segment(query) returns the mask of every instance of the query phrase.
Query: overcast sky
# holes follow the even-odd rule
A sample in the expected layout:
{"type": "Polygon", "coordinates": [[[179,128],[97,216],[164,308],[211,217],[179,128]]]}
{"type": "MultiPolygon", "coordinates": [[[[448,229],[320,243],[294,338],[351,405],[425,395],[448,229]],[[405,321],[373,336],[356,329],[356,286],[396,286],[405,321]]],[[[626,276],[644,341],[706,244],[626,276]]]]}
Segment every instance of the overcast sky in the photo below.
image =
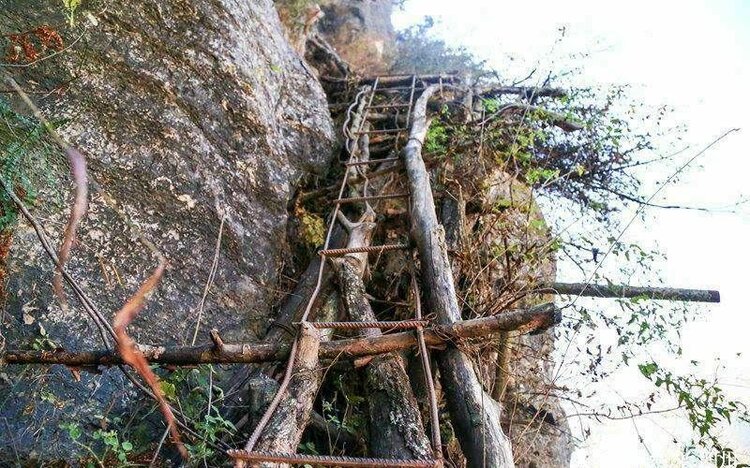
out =
{"type": "MultiPolygon", "coordinates": [[[[633,84],[632,95],[647,105],[667,104],[675,108],[674,120],[688,125],[687,141],[691,146],[687,159],[731,127],[742,129],[709,151],[678,185],[664,189],[657,201],[676,204],[709,207],[723,207],[750,195],[748,179],[750,165],[750,0],[688,1],[550,1],[500,2],[493,0],[408,0],[404,11],[397,12],[394,21],[399,28],[418,22],[427,14],[438,20],[436,32],[452,44],[461,44],[506,71],[508,82],[524,76],[535,67],[542,77],[551,69],[582,67],[579,85],[633,84]],[[591,53],[587,58],[575,58],[579,52],[591,53]]],[[[750,210],[743,204],[737,213],[706,213],[691,211],[649,210],[646,223],[637,222],[627,231],[626,238],[635,242],[656,243],[669,258],[661,266],[663,279],[671,286],[720,289],[722,304],[706,308],[705,317],[684,329],[685,361],[698,358],[707,377],[717,372],[715,358],[720,357],[727,368],[718,370],[721,382],[732,396],[750,403],[750,347],[747,284],[750,261],[750,210]]],[[[684,466],[679,447],[671,442],[673,437],[685,441],[685,427],[677,417],[665,416],[595,426],[593,436],[574,454],[574,466],[684,466]],[[638,441],[639,434],[649,441],[645,446],[638,441]]],[[[620,373],[606,383],[612,391],[643,390],[642,377],[635,371],[620,373]]],[[[750,429],[740,427],[727,432],[727,437],[750,453],[750,429]]],[[[583,280],[564,264],[559,267],[564,280],[583,280]]],[[[663,175],[657,172],[647,174],[645,195],[663,175]]]]}

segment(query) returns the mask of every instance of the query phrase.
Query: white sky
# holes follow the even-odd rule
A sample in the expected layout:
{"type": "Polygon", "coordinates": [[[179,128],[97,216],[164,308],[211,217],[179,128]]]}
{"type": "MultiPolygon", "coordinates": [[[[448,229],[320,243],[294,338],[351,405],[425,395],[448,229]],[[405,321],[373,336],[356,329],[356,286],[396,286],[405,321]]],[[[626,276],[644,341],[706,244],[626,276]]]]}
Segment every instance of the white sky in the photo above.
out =
{"type": "MultiPolygon", "coordinates": [[[[675,118],[689,127],[686,139],[692,146],[687,158],[731,127],[742,128],[700,159],[701,167],[696,166],[675,186],[666,188],[656,202],[709,207],[725,206],[750,195],[747,179],[750,172],[750,21],[750,0],[690,1],[550,1],[500,2],[493,0],[408,0],[404,11],[395,13],[395,26],[404,27],[429,14],[439,21],[436,30],[450,44],[460,44],[508,71],[508,82],[523,77],[534,67],[545,77],[545,70],[582,66],[580,85],[632,84],[633,94],[648,105],[668,104],[675,108],[675,118]],[[572,59],[576,52],[592,52],[588,58],[572,59]],[[563,26],[566,38],[555,46],[563,26]]],[[[727,368],[718,372],[727,392],[750,404],[750,315],[747,311],[748,268],[750,264],[750,208],[742,206],[739,213],[704,213],[680,210],[650,210],[647,224],[636,222],[626,236],[634,242],[655,241],[668,258],[662,269],[664,282],[677,287],[715,288],[721,290],[722,304],[706,308],[705,318],[688,326],[683,335],[685,360],[699,359],[707,376],[717,367],[713,359],[720,356],[727,368]]],[[[652,417],[594,426],[592,437],[574,455],[573,466],[683,466],[679,448],[671,442],[673,436],[685,441],[685,428],[676,417],[652,417]],[[648,441],[647,448],[638,442],[639,432],[648,441]]],[[[642,387],[643,378],[636,372],[621,372],[606,383],[613,391],[628,392],[642,387]]],[[[731,429],[726,436],[750,452],[750,428],[731,429]]],[[[566,280],[582,280],[565,273],[573,271],[560,265],[566,280]]]]}

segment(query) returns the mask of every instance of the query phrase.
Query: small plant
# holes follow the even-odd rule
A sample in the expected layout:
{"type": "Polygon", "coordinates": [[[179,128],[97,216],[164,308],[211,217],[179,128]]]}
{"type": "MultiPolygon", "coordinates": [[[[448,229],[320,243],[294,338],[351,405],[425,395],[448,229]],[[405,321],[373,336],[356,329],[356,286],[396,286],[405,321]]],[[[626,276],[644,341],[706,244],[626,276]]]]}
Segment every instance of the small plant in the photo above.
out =
{"type": "Polygon", "coordinates": [[[236,432],[236,428],[230,421],[223,418],[216,405],[223,400],[224,394],[220,387],[212,385],[214,371],[213,366],[207,365],[191,369],[182,368],[171,373],[168,378],[161,381],[162,388],[168,400],[175,402],[181,409],[186,418],[194,422],[194,430],[200,436],[185,444],[193,464],[199,466],[205,461],[216,455],[212,447],[219,439],[226,435],[232,435],[236,432]]]}
{"type": "Polygon", "coordinates": [[[69,26],[72,27],[75,25],[75,15],[77,10],[81,3],[81,0],[63,0],[63,4],[65,11],[66,16],[68,20],[69,26]]]}
{"type": "Polygon", "coordinates": [[[41,351],[45,350],[47,351],[51,351],[59,348],[57,344],[52,340],[50,338],[45,328],[39,325],[40,336],[34,339],[32,346],[33,350],[41,351]]]}
{"type": "Polygon", "coordinates": [[[104,454],[101,458],[106,459],[110,456],[114,456],[120,463],[125,464],[127,461],[129,455],[133,450],[133,444],[126,440],[121,440],[119,435],[115,430],[107,431],[99,429],[92,434],[93,440],[98,440],[102,442],[106,448],[104,454]]]}
{"type": "Polygon", "coordinates": [[[130,441],[122,439],[120,434],[114,430],[107,431],[102,429],[98,429],[91,434],[92,445],[80,441],[85,434],[79,424],[75,423],[60,424],[59,428],[65,431],[72,441],[77,445],[85,449],[93,458],[95,462],[81,460],[82,464],[87,467],[102,466],[124,466],[128,465],[128,457],[132,454],[134,447],[130,441]],[[91,446],[97,442],[101,445],[102,450],[100,454],[91,446]]]}
{"type": "Polygon", "coordinates": [[[445,155],[447,151],[447,145],[449,141],[449,137],[447,132],[447,128],[438,121],[434,121],[429,128],[425,140],[424,147],[427,154],[434,155],[445,155]]]}

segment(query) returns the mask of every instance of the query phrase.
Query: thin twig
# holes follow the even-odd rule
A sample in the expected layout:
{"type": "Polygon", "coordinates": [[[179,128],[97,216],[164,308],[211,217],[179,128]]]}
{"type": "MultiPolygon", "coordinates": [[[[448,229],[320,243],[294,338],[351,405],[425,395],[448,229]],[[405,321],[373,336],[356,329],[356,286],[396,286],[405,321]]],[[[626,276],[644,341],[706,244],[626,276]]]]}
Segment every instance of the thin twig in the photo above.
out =
{"type": "Polygon", "coordinates": [[[220,224],[212,264],[207,281],[204,288],[203,294],[198,307],[198,315],[191,343],[191,345],[195,345],[199,329],[203,314],[206,299],[209,291],[214,281],[216,272],[218,268],[218,265],[224,224],[226,217],[223,213],[220,224]]]}
{"type": "Polygon", "coordinates": [[[154,468],[156,463],[162,447],[166,438],[166,437],[169,433],[170,429],[171,428],[167,427],[164,432],[149,464],[149,468],[154,468]]]}

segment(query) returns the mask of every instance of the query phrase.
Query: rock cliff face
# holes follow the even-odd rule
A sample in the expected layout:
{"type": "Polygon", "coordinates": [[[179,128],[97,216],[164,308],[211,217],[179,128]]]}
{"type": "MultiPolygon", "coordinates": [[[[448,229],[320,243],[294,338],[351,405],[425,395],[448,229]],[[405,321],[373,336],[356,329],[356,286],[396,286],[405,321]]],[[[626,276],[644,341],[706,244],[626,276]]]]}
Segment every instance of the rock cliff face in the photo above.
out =
{"type": "Polygon", "coordinates": [[[393,0],[322,0],[317,3],[309,0],[275,0],[289,40],[300,53],[304,55],[306,38],[313,33],[318,33],[330,43],[343,60],[352,65],[355,71],[367,76],[385,73],[390,69],[394,58],[396,34],[391,21],[393,6],[393,0]]]}
{"type": "Polygon", "coordinates": [[[321,9],[325,14],[320,21],[319,28],[322,35],[327,38],[340,54],[344,60],[355,65],[356,69],[366,75],[373,75],[379,73],[386,73],[390,68],[395,52],[395,32],[391,22],[391,17],[393,6],[393,0],[325,0],[321,2],[321,9]]]}
{"type": "MultiPolygon", "coordinates": [[[[190,344],[198,316],[198,307],[212,264],[219,227],[224,217],[224,232],[215,281],[206,300],[198,341],[205,341],[208,329],[218,328],[231,340],[252,339],[254,330],[266,326],[280,270],[289,254],[286,242],[287,204],[301,179],[326,168],[334,145],[334,133],[322,88],[287,41],[271,0],[198,2],[173,0],[156,2],[138,1],[121,4],[85,4],[76,14],[74,26],[59,29],[68,51],[30,67],[9,69],[24,89],[51,88],[67,82],[64,92],[39,100],[46,115],[65,121],[60,131],[87,155],[93,185],[89,210],[75,244],[70,271],[109,318],[155,267],[155,260],[138,239],[137,233],[156,244],[171,265],[149,305],[132,325],[133,338],[145,343],[190,344]]],[[[0,460],[26,459],[33,452],[46,458],[77,451],[57,428],[64,421],[98,424],[95,416],[108,409],[115,415],[129,405],[120,373],[112,369],[100,376],[84,373],[78,384],[64,368],[20,370],[4,368],[0,397],[0,419],[4,420],[0,445],[0,460]]],[[[28,224],[21,222],[13,228],[8,264],[7,297],[2,332],[9,347],[62,346],[70,350],[98,347],[98,335],[71,294],[69,311],[63,310],[50,293],[51,266],[28,224]]],[[[39,196],[33,211],[47,225],[51,239],[60,240],[72,188],[63,162],[50,158],[52,181],[39,196]]],[[[66,25],[63,9],[57,2],[1,0],[0,32],[22,32],[43,24],[66,25]]]]}

